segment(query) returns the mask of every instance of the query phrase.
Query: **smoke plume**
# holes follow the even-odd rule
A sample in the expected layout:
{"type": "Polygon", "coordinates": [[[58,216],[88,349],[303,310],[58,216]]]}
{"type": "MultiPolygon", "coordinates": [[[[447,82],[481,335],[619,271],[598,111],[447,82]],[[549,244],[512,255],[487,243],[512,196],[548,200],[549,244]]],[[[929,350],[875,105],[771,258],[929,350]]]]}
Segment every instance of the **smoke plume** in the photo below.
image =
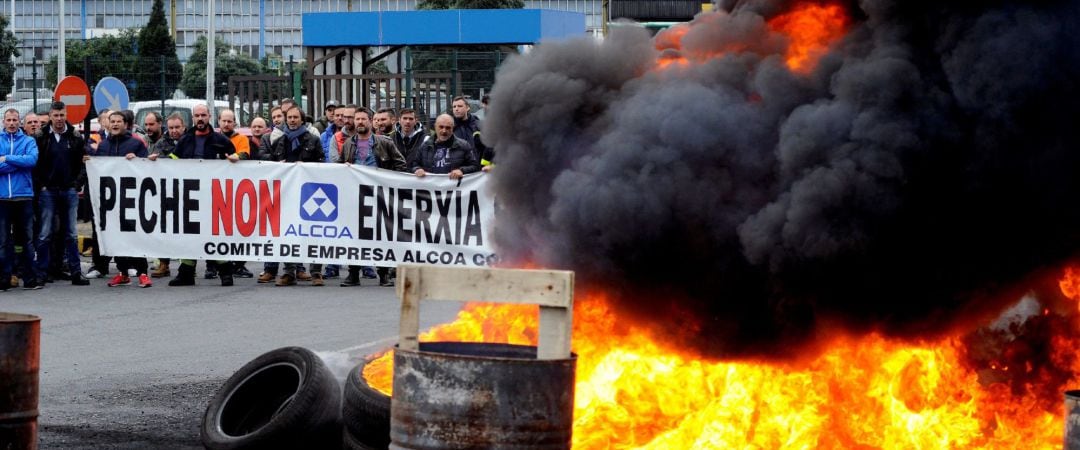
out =
{"type": "Polygon", "coordinates": [[[1032,277],[1073,257],[1080,246],[1080,38],[1080,3],[1068,1],[936,1],[866,0],[841,4],[848,17],[846,33],[804,73],[788,68],[784,55],[791,38],[770,28],[769,20],[807,2],[749,0],[730,3],[651,39],[644,30],[620,26],[605,41],[583,40],[543,44],[505,63],[498,76],[483,136],[498,152],[494,181],[500,207],[494,243],[505,260],[576,270],[580,284],[610,291],[620,307],[638,319],[667,327],[693,327],[692,346],[711,354],[733,356],[792,354],[830,327],[902,337],[933,335],[1002,310],[1032,277]],[[686,60],[661,69],[658,60],[686,60]]]}

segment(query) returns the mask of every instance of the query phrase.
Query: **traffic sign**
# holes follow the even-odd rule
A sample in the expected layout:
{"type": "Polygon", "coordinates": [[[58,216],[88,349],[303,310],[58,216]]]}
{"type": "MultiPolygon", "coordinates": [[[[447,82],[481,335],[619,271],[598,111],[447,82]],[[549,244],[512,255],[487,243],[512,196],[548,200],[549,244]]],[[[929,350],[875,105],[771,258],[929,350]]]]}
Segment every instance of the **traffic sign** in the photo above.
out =
{"type": "Polygon", "coordinates": [[[107,108],[112,111],[120,111],[128,109],[129,103],[129,93],[124,83],[120,80],[114,77],[104,77],[95,85],[93,96],[93,102],[95,111],[100,111],[107,108]]]}
{"type": "Polygon", "coordinates": [[[76,76],[65,76],[58,84],[54,92],[53,100],[65,103],[67,111],[67,118],[70,122],[75,123],[81,122],[86,117],[90,110],[91,106],[91,98],[89,89],[86,83],[80,78],[76,76]]]}

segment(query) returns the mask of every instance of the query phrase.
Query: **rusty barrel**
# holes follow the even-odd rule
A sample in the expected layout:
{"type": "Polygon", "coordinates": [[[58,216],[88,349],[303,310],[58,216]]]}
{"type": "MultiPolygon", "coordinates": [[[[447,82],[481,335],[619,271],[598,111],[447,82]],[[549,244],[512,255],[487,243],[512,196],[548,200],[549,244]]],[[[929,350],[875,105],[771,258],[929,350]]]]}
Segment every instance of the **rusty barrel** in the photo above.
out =
{"type": "Polygon", "coordinates": [[[495,448],[504,449],[569,449],[571,445],[576,358],[572,353],[567,359],[537,359],[537,347],[502,344],[450,342],[421,342],[419,351],[395,349],[390,438],[392,442],[389,448],[414,450],[495,448]]]}
{"type": "Polygon", "coordinates": [[[0,439],[1,447],[7,449],[37,449],[37,428],[39,381],[40,318],[29,315],[0,312],[0,439]]]}
{"type": "Polygon", "coordinates": [[[1065,413],[1065,423],[1064,448],[1068,450],[1080,450],[1080,390],[1071,390],[1064,393],[1065,413]]]}

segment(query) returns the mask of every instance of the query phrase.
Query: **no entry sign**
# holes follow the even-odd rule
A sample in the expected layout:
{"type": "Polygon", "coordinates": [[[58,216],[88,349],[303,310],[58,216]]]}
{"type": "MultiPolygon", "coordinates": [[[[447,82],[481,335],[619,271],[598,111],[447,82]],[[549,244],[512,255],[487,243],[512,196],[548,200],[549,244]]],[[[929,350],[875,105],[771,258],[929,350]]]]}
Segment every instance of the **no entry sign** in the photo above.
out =
{"type": "Polygon", "coordinates": [[[67,111],[67,118],[69,122],[75,123],[83,121],[89,112],[91,107],[91,95],[87,84],[80,78],[76,76],[65,76],[58,84],[55,90],[53,100],[65,103],[67,111]]]}

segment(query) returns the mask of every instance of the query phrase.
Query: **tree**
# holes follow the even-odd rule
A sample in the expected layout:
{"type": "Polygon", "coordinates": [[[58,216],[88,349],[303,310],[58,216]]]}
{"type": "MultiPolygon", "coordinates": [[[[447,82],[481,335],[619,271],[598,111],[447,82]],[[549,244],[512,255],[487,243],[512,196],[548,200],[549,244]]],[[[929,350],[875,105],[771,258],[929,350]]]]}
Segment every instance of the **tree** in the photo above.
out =
{"type": "Polygon", "coordinates": [[[140,99],[157,99],[165,97],[169,97],[181,79],[183,68],[177,56],[175,42],[169,31],[162,0],[154,0],[151,14],[148,23],[138,34],[138,52],[141,70],[136,74],[136,86],[134,97],[140,99]]]}
{"type": "MultiPolygon", "coordinates": [[[[12,57],[20,56],[17,46],[19,41],[9,29],[9,19],[5,16],[0,15],[0,60],[6,63],[11,61],[12,57]]],[[[14,65],[9,63],[0,68],[0,98],[6,98],[7,94],[11,92],[14,73],[14,65]]]]}
{"type": "MultiPolygon", "coordinates": [[[[262,66],[258,61],[247,55],[234,51],[232,47],[220,38],[216,38],[215,51],[215,95],[224,95],[227,91],[227,84],[229,77],[255,75],[261,73],[262,66]]],[[[184,68],[180,86],[187,96],[193,98],[204,98],[206,94],[206,78],[207,40],[205,36],[199,36],[190,59],[184,68]]]]}
{"type": "MultiPolygon", "coordinates": [[[[71,40],[66,43],[66,67],[69,74],[81,76],[92,87],[99,79],[108,76],[116,77],[130,87],[134,86],[139,66],[139,59],[136,55],[138,36],[137,29],[125,29],[118,35],[102,36],[85,40],[71,40]],[[89,75],[85,74],[85,64],[89,63],[89,75]]],[[[57,83],[57,55],[52,55],[46,64],[46,84],[54,87],[57,83]]]]}

